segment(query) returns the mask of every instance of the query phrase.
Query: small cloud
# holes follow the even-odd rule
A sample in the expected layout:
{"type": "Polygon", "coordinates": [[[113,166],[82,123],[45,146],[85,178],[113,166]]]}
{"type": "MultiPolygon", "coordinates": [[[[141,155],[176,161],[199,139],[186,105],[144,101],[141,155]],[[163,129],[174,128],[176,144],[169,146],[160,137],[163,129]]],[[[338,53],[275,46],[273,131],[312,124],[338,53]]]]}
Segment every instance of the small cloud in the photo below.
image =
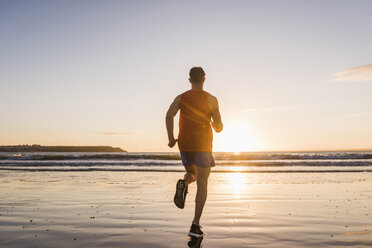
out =
{"type": "Polygon", "coordinates": [[[357,113],[350,114],[347,116],[354,117],[358,117],[367,116],[371,116],[372,114],[372,112],[361,112],[357,113]]]}
{"type": "Polygon", "coordinates": [[[110,131],[106,132],[103,132],[102,135],[131,135],[134,133],[130,132],[122,132],[118,131],[120,132],[114,131],[110,131]]]}
{"type": "Polygon", "coordinates": [[[253,108],[249,108],[247,109],[243,109],[242,112],[245,113],[255,112],[257,110],[253,108]]]}
{"type": "Polygon", "coordinates": [[[260,112],[278,112],[294,110],[299,109],[305,108],[306,106],[295,105],[293,106],[283,106],[277,107],[261,108],[257,108],[259,109],[253,108],[243,109],[242,111],[243,113],[260,112]]]}
{"type": "Polygon", "coordinates": [[[286,106],[284,107],[275,107],[267,108],[263,109],[263,111],[268,112],[277,112],[290,110],[302,108],[299,106],[286,106]]]}
{"type": "Polygon", "coordinates": [[[338,82],[347,81],[354,82],[367,81],[372,80],[372,63],[368,65],[362,66],[342,71],[334,74],[331,79],[330,82],[338,82]]]}

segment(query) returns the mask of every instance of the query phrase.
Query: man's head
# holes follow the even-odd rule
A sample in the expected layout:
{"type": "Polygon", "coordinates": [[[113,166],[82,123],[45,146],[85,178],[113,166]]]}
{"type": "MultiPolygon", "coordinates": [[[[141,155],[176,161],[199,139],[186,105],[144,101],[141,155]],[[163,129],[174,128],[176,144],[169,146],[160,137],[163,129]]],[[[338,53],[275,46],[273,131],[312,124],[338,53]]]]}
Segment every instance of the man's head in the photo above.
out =
{"type": "Polygon", "coordinates": [[[194,67],[190,69],[189,76],[190,77],[189,79],[190,83],[195,84],[199,84],[204,83],[205,79],[205,74],[204,70],[200,67],[194,67]]]}

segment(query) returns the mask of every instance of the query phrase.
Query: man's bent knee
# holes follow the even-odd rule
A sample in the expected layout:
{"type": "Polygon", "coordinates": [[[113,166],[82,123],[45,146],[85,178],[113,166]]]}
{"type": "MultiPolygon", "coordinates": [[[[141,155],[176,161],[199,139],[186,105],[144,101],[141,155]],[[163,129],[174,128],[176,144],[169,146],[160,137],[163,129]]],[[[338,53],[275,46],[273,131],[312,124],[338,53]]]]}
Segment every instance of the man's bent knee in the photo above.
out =
{"type": "Polygon", "coordinates": [[[186,179],[189,184],[195,182],[197,178],[195,174],[191,172],[186,172],[185,176],[184,177],[185,181],[186,179]]]}
{"type": "Polygon", "coordinates": [[[192,182],[195,182],[197,180],[197,176],[193,173],[188,173],[190,174],[190,178],[192,182]]]}

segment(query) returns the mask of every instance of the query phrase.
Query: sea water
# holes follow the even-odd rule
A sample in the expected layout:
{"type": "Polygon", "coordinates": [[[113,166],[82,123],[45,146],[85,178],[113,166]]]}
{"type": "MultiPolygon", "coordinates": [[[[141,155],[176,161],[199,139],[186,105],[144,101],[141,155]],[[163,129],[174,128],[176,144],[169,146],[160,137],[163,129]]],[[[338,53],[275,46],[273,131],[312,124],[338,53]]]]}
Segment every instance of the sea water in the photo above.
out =
{"type": "MultiPolygon", "coordinates": [[[[25,152],[14,152],[10,153],[0,152],[0,170],[43,171],[134,171],[175,172],[184,171],[179,153],[75,153],[25,152]]],[[[258,152],[232,153],[218,152],[213,154],[215,159],[215,166],[212,170],[215,172],[268,172],[272,173],[295,172],[372,172],[372,151],[341,151],[330,152],[258,152]]]]}

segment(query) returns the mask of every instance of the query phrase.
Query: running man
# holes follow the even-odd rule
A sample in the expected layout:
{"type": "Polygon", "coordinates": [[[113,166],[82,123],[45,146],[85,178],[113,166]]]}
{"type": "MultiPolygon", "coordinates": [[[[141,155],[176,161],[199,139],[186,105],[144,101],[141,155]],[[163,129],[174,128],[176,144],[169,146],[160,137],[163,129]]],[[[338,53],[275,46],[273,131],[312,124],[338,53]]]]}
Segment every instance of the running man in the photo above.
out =
{"type": "Polygon", "coordinates": [[[212,126],[216,132],[221,132],[223,128],[217,98],[202,89],[205,81],[205,71],[200,67],[194,67],[190,69],[189,80],[191,84],[191,90],[187,91],[182,94],[177,96],[171,105],[166,115],[166,124],[169,142],[168,146],[172,148],[177,142],[186,172],[183,179],[178,180],[176,187],[176,192],[174,198],[174,202],[177,207],[183,209],[185,204],[186,195],[188,191],[188,185],[196,181],[197,183],[197,191],[195,201],[195,212],[193,221],[188,235],[192,237],[201,237],[203,234],[199,222],[207,197],[207,188],[208,180],[211,168],[215,165],[212,153],[212,143],[213,139],[212,126]],[[180,109],[179,128],[178,140],[174,138],[173,130],[174,124],[174,117],[180,109]]]}

